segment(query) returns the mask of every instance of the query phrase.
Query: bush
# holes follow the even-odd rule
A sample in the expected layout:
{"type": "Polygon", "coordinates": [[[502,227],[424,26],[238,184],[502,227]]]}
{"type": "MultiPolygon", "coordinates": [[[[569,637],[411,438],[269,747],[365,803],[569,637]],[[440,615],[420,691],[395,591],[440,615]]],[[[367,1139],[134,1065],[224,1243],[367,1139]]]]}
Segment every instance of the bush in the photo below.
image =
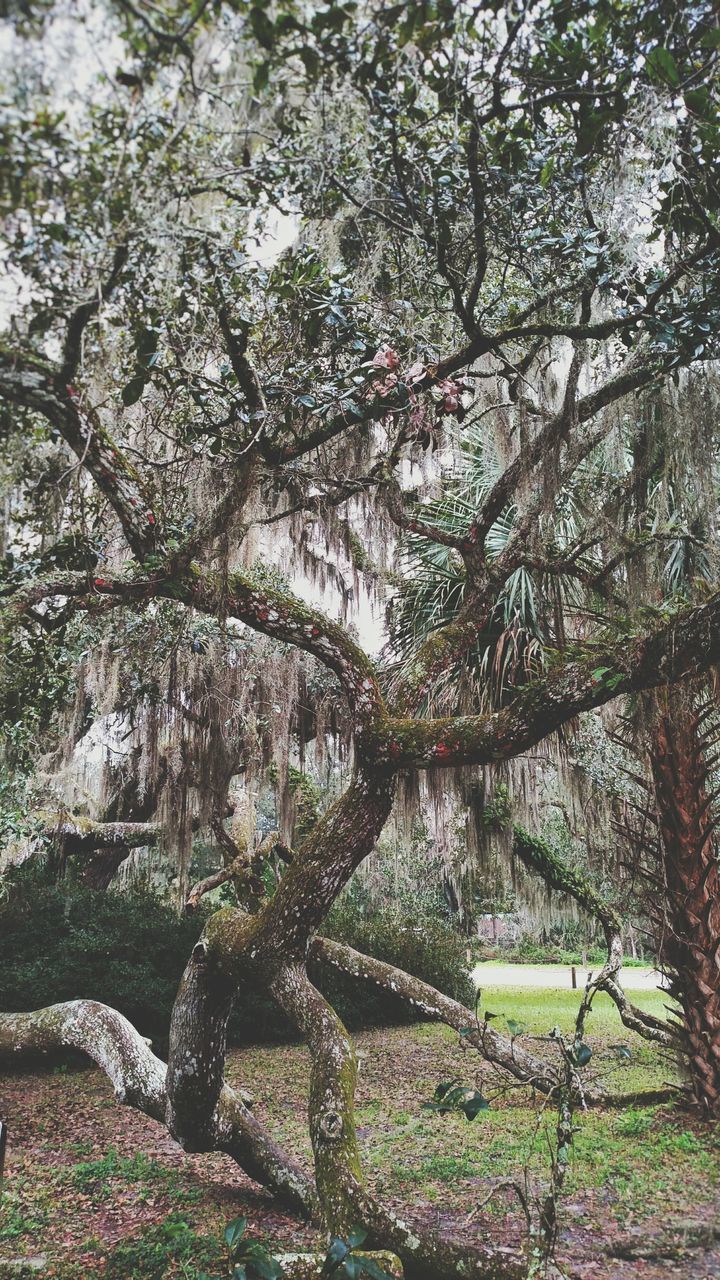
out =
{"type": "Polygon", "coordinates": [[[55,883],[47,867],[26,865],[9,872],[3,880],[4,897],[0,903],[0,1010],[14,1012],[34,1009],[53,1003],[83,997],[99,1000],[121,1011],[143,1035],[149,1036],[158,1048],[166,1045],[170,1013],[181,975],[202,928],[204,917],[180,917],[147,890],[102,893],[73,883],[55,883]]]}
{"type": "MultiPolygon", "coordinates": [[[[327,936],[404,970],[427,982],[445,994],[473,1007],[476,991],[469,975],[466,955],[467,941],[446,922],[432,917],[419,917],[416,913],[390,908],[370,914],[355,912],[343,905],[333,909],[323,930],[327,936]]],[[[418,1017],[411,1007],[392,993],[341,974],[320,970],[318,983],[343,1018],[351,1026],[390,1021],[411,1021],[418,1017]]]]}
{"type": "MultiPolygon", "coordinates": [[[[142,1034],[151,1038],[158,1053],[166,1052],[170,1014],[179,981],[208,912],[182,918],[147,890],[101,893],[67,881],[57,884],[43,865],[26,865],[6,874],[0,906],[0,1010],[16,1013],[71,999],[90,998],[109,1004],[124,1014],[142,1034]]],[[[391,910],[368,916],[347,904],[335,908],[324,931],[330,936],[406,970],[465,1003],[473,1003],[473,988],[467,972],[464,940],[445,922],[391,910]]],[[[410,1020],[417,1015],[396,996],[316,965],[310,975],[351,1028],[410,1020]]],[[[292,1038],[292,1029],[273,1004],[249,985],[240,989],[228,1032],[233,1043],[292,1038]]]]}
{"type": "MultiPolygon", "coordinates": [[[[475,995],[466,960],[466,941],[445,922],[405,911],[388,909],[366,915],[345,900],[330,913],[322,931],[324,935],[407,971],[436,987],[444,993],[472,1007],[475,995]]],[[[421,1020],[422,1016],[414,1008],[392,992],[338,972],[335,968],[313,961],[309,966],[309,976],[351,1031],[367,1027],[421,1020]]],[[[288,1039],[292,1034],[291,1028],[272,1003],[248,988],[241,988],[230,1024],[230,1037],[236,1043],[257,1040],[288,1039]]]]}

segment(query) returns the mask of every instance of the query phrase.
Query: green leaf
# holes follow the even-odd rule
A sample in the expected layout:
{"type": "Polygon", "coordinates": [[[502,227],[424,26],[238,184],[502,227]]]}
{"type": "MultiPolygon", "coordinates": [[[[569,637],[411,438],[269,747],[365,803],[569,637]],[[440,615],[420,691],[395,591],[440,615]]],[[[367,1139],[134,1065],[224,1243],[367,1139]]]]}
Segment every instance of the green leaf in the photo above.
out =
{"type": "Polygon", "coordinates": [[[270,63],[266,61],[255,65],[253,76],[253,89],[258,93],[265,89],[269,83],[270,69],[270,63]]]}
{"type": "Polygon", "coordinates": [[[268,1254],[266,1250],[262,1249],[259,1253],[253,1255],[251,1264],[252,1269],[261,1280],[278,1280],[284,1274],[281,1266],[277,1260],[268,1254]]]}
{"type": "Polygon", "coordinates": [[[361,1263],[362,1269],[362,1274],[368,1275],[374,1280],[393,1280],[389,1273],[385,1272],[373,1258],[366,1257],[358,1259],[361,1263]]]}
{"type": "Polygon", "coordinates": [[[356,420],[363,420],[365,417],[365,411],[356,401],[349,399],[342,402],[342,406],[343,412],[356,420]]]}
{"type": "Polygon", "coordinates": [[[129,407],[136,403],[141,397],[147,381],[146,377],[138,375],[131,379],[122,389],[121,396],[124,406],[129,407]]]}
{"type": "Polygon", "coordinates": [[[313,79],[318,74],[321,64],[321,60],[319,55],[316,50],[309,47],[304,47],[299,51],[299,55],[309,79],[313,79]]]}
{"type": "Polygon", "coordinates": [[[460,1082],[456,1079],[449,1082],[443,1082],[438,1085],[433,1095],[435,1100],[439,1101],[443,1100],[452,1088],[460,1082]]]}
{"type": "Polygon", "coordinates": [[[507,1018],[506,1021],[507,1025],[512,1037],[515,1038],[524,1034],[526,1028],[525,1024],[520,1023],[511,1018],[507,1018]]]}
{"type": "Polygon", "coordinates": [[[347,1243],[351,1249],[359,1248],[363,1244],[367,1237],[367,1231],[362,1228],[354,1228],[349,1231],[347,1238],[347,1243]]]}
{"type": "Polygon", "coordinates": [[[656,82],[675,87],[680,84],[680,75],[674,58],[670,50],[658,45],[647,57],[646,64],[650,75],[656,82]]]}
{"type": "Polygon", "coordinates": [[[248,1221],[247,1217],[238,1217],[227,1225],[224,1232],[224,1239],[229,1251],[234,1252],[242,1240],[246,1230],[248,1221]]]}
{"type": "Polygon", "coordinates": [[[699,42],[700,47],[710,49],[716,49],[720,48],[720,28],[713,28],[702,36],[699,42]]]}
{"type": "Polygon", "coordinates": [[[590,1060],[592,1056],[592,1049],[585,1043],[581,1043],[578,1047],[575,1053],[575,1061],[577,1066],[584,1067],[590,1060]]]}
{"type": "Polygon", "coordinates": [[[490,1105],[480,1092],[474,1091],[469,1098],[467,1098],[462,1108],[468,1121],[472,1121],[481,1111],[489,1110],[490,1105]]]}
{"type": "Polygon", "coordinates": [[[684,93],[684,101],[689,110],[694,114],[706,120],[711,120],[715,119],[716,109],[712,98],[706,86],[693,90],[689,90],[684,93]]]}
{"type": "Polygon", "coordinates": [[[148,366],[151,359],[157,351],[159,336],[156,330],[151,327],[144,327],[138,333],[136,340],[136,353],[138,364],[148,366]]]}
{"type": "Polygon", "coordinates": [[[335,1270],[344,1260],[350,1252],[350,1250],[346,1242],[337,1236],[331,1242],[325,1260],[325,1266],[335,1270]]]}
{"type": "Polygon", "coordinates": [[[632,1060],[632,1054],[627,1044],[618,1044],[610,1045],[609,1048],[616,1054],[618,1058],[625,1060],[632,1060]]]}
{"type": "Polygon", "coordinates": [[[261,47],[269,51],[273,49],[275,41],[275,26],[264,6],[254,6],[250,9],[249,18],[250,26],[255,37],[261,47]]]}
{"type": "Polygon", "coordinates": [[[599,137],[604,126],[610,117],[608,112],[600,111],[585,110],[581,112],[578,128],[578,153],[585,156],[592,151],[599,137]]]}

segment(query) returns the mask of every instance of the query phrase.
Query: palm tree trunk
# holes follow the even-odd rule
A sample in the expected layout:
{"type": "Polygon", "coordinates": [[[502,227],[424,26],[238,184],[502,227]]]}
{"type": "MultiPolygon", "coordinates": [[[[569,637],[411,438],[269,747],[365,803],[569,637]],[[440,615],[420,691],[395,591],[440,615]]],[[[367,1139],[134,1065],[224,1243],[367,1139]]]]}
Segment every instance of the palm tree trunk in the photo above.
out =
{"type": "Polygon", "coordinates": [[[692,1089],[696,1100],[707,1116],[720,1117],[720,867],[710,795],[709,774],[699,716],[689,691],[678,689],[656,697],[657,714],[650,750],[650,755],[660,829],[666,896],[659,957],[671,976],[673,993],[679,1000],[682,1010],[692,1089]]]}

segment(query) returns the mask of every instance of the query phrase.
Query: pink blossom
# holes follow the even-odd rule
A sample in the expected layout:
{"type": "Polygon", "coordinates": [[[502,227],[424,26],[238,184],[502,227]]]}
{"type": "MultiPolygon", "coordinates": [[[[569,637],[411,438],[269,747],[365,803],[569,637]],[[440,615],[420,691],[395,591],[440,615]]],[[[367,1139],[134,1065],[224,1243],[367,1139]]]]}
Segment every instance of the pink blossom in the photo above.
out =
{"type": "Polygon", "coordinates": [[[438,382],[438,390],[442,393],[443,397],[441,404],[441,412],[452,413],[456,413],[460,406],[460,394],[461,388],[459,382],[451,379],[445,379],[438,382]]]}
{"type": "Polygon", "coordinates": [[[383,344],[375,354],[372,363],[374,367],[392,370],[398,367],[400,362],[397,352],[390,348],[387,344],[383,344]]]}
{"type": "Polygon", "coordinates": [[[375,393],[382,396],[388,394],[397,384],[399,380],[397,373],[390,372],[381,382],[373,384],[375,393]]]}
{"type": "Polygon", "coordinates": [[[404,375],[404,379],[407,384],[412,385],[419,383],[427,376],[427,371],[425,367],[420,361],[417,361],[410,366],[404,375]]]}

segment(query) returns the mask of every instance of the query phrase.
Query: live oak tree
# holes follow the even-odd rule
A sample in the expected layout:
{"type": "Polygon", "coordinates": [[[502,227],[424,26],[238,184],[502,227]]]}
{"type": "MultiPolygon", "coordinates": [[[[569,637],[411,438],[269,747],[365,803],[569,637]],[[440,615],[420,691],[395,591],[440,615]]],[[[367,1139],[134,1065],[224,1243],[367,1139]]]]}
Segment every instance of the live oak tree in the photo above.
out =
{"type": "MultiPolygon", "coordinates": [[[[473,769],[513,759],[589,710],[704,677],[720,659],[720,596],[713,540],[717,504],[716,360],[718,323],[717,56],[720,40],[711,5],[564,0],[518,6],[206,3],[152,6],[96,2],[83,9],[85,62],[99,40],[104,74],[80,76],[77,90],[49,82],[38,37],[59,41],[80,7],[17,8],[17,75],[3,136],[7,258],[18,299],[0,350],[0,393],[10,456],[17,440],[31,443],[54,476],[52,509],[29,501],[12,513],[17,542],[3,588],[4,643],[18,671],[82,620],[97,635],[126,619],[215,618],[304,653],[332,675],[353,744],[349,786],[293,851],[275,893],[255,911],[226,908],[212,915],[188,963],[173,1012],[167,1069],[118,1013],[86,1001],[0,1018],[3,1053],[70,1043],[93,1054],[123,1099],[162,1120],[186,1150],[226,1150],[255,1178],[339,1232],[361,1223],[415,1275],[520,1276],[522,1259],[411,1230],[364,1187],[353,1120],[354,1054],[345,1029],[306,976],[308,954],[399,991],[429,1015],[466,1030],[473,1015],[422,983],[320,937],[323,917],[384,830],[399,778],[412,771],[473,769]],[[227,1013],[240,981],[268,992],[309,1043],[313,1183],[277,1145],[223,1080],[227,1013]],[[275,569],[274,547],[346,546],[360,575],[372,576],[381,523],[408,558],[394,589],[389,648],[374,661],[348,627],[292,593],[275,569]],[[703,551],[686,590],[662,575],[669,542],[703,551]],[[652,476],[659,476],[664,505],[646,498],[652,476]],[[672,484],[684,467],[695,479],[687,493],[672,484]]],[[[687,1040],[631,1007],[619,985],[619,921],[588,883],[521,827],[513,836],[517,857],[600,919],[609,947],[602,979],[628,1023],[670,1048],[687,1040]]],[[[688,1004],[691,1085],[698,1103],[717,1114],[720,969],[702,923],[702,985],[688,1004]]],[[[552,1093],[554,1069],[483,1025],[467,1041],[515,1077],[552,1093]]],[[[9,712],[19,704],[9,663],[4,694],[9,712]]]]}

